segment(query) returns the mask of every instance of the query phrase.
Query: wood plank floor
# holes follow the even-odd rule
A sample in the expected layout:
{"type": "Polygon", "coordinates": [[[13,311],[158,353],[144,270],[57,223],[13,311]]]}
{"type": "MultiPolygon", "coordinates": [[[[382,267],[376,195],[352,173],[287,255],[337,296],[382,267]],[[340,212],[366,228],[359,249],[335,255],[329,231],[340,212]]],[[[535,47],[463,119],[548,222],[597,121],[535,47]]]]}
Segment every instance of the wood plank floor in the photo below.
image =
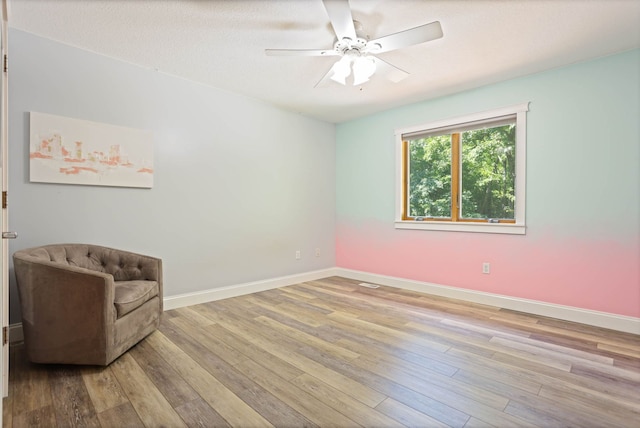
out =
{"type": "Polygon", "coordinates": [[[4,399],[4,427],[72,427],[76,426],[109,427],[263,427],[489,427],[535,426],[542,427],[638,427],[640,419],[640,336],[380,286],[376,289],[360,287],[356,281],[334,277],[258,293],[169,311],[164,314],[161,328],[106,368],[34,365],[25,360],[23,345],[12,346],[9,397],[4,399]]]}

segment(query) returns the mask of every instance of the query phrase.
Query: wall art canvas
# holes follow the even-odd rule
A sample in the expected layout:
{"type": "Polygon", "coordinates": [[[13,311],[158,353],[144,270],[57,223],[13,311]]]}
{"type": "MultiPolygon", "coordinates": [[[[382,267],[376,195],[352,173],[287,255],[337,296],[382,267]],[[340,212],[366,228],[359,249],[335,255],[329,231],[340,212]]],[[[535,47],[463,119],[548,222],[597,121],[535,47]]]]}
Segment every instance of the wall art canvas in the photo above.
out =
{"type": "Polygon", "coordinates": [[[152,133],[148,131],[100,123],[35,112],[30,112],[30,182],[37,182],[107,186],[151,188],[153,184],[153,148],[152,133]]]}

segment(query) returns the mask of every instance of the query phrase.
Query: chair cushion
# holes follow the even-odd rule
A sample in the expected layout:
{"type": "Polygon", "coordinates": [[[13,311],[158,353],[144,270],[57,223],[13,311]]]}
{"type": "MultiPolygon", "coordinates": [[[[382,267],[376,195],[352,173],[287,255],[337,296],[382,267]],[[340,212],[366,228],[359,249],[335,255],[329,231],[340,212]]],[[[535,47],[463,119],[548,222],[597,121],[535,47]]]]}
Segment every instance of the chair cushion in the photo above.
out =
{"type": "Polygon", "coordinates": [[[136,281],[115,281],[115,297],[114,302],[117,313],[117,318],[120,318],[130,312],[139,307],[152,298],[158,295],[158,282],[152,281],[134,280],[136,281]]]}

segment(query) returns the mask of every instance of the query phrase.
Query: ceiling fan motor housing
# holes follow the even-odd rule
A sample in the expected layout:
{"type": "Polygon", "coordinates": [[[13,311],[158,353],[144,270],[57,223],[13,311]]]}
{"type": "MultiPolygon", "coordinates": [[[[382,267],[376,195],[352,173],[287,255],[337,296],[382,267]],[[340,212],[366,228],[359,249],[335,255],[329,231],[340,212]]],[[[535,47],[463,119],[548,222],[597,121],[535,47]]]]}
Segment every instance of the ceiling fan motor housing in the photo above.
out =
{"type": "Polygon", "coordinates": [[[369,44],[369,43],[366,39],[358,37],[354,40],[348,37],[344,37],[336,42],[334,45],[334,51],[338,53],[341,56],[348,54],[354,56],[359,56],[363,55],[367,53],[372,53],[381,47],[378,43],[369,44]]]}
{"type": "Polygon", "coordinates": [[[358,53],[362,53],[362,52],[366,46],[367,42],[366,40],[361,38],[356,38],[354,41],[350,38],[346,37],[337,41],[334,46],[334,50],[340,54],[340,55],[344,55],[346,52],[354,50],[358,53]]]}

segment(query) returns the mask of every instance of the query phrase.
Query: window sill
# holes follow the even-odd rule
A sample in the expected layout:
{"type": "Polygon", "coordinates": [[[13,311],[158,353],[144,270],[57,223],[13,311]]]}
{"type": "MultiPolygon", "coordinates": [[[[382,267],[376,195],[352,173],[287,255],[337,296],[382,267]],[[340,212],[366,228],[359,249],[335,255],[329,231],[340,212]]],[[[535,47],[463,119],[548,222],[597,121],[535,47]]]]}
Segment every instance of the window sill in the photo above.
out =
{"type": "Polygon", "coordinates": [[[486,223],[445,222],[431,221],[395,221],[395,229],[402,229],[426,230],[441,231],[466,232],[484,233],[524,235],[526,232],[526,226],[521,224],[493,223],[494,224],[486,223]]]}

